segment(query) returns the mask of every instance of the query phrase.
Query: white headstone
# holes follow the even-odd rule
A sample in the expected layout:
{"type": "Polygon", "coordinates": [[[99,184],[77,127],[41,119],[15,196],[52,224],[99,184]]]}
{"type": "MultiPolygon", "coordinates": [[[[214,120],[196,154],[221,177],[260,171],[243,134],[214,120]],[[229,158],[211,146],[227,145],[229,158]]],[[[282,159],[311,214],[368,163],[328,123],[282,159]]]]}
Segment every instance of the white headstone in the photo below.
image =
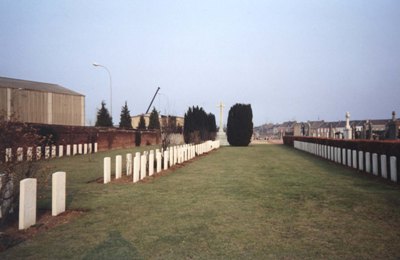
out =
{"type": "Polygon", "coordinates": [[[82,154],[83,153],[82,150],[82,144],[78,144],[78,154],[82,154]]]}
{"type": "Polygon", "coordinates": [[[59,145],[59,157],[63,157],[63,149],[64,149],[63,145],[59,145]]]}
{"type": "Polygon", "coordinates": [[[365,155],[365,165],[366,171],[367,173],[371,173],[371,159],[370,152],[366,152],[365,155]]]}
{"type": "Polygon", "coordinates": [[[357,152],[358,151],[354,150],[352,152],[352,164],[353,168],[357,168],[357,152]]]}
{"type": "Polygon", "coordinates": [[[139,171],[140,167],[140,157],[136,155],[134,158],[133,171],[133,182],[135,183],[139,181],[140,177],[140,169],[139,171]]]}
{"type": "Polygon", "coordinates": [[[76,155],[77,153],[77,145],[75,144],[73,144],[73,155],[76,155]]]}
{"type": "Polygon", "coordinates": [[[383,178],[387,179],[388,175],[387,177],[387,160],[386,155],[381,155],[381,174],[383,178]]]}
{"type": "Polygon", "coordinates": [[[65,211],[66,207],[66,172],[57,172],[52,174],[52,216],[56,216],[61,213],[65,211]]]}
{"type": "Polygon", "coordinates": [[[88,153],[92,153],[93,151],[93,147],[92,149],[93,144],[92,143],[88,143],[88,153]]]}
{"type": "Polygon", "coordinates": [[[50,147],[49,146],[45,146],[45,159],[49,159],[50,157],[50,147]]]}
{"type": "Polygon", "coordinates": [[[390,173],[391,179],[393,182],[397,182],[398,178],[397,177],[397,158],[395,156],[391,156],[390,159],[390,173]]]}
{"type": "Polygon", "coordinates": [[[342,164],[345,165],[346,165],[346,149],[344,148],[342,148],[342,164]]]}
{"type": "Polygon", "coordinates": [[[161,159],[162,157],[160,152],[158,152],[160,151],[156,152],[156,162],[157,166],[156,167],[156,171],[157,173],[161,171],[162,163],[161,159]]]}
{"type": "Polygon", "coordinates": [[[117,155],[116,158],[116,166],[115,170],[116,174],[116,179],[117,179],[121,178],[122,174],[122,157],[121,155],[117,155]]]}
{"type": "Polygon", "coordinates": [[[347,166],[350,167],[352,166],[352,153],[351,149],[347,149],[347,166]]]}
{"type": "Polygon", "coordinates": [[[154,173],[154,151],[152,151],[154,150],[150,151],[149,158],[149,176],[152,176],[154,173]]]}
{"type": "Polygon", "coordinates": [[[97,153],[98,149],[98,143],[96,143],[98,142],[94,143],[94,153],[97,153]]]}
{"type": "Polygon", "coordinates": [[[163,169],[166,170],[168,169],[168,164],[169,158],[168,158],[170,153],[168,151],[164,151],[164,158],[163,169]]]}
{"type": "Polygon", "coordinates": [[[24,154],[23,153],[23,149],[24,148],[21,147],[17,148],[17,161],[21,162],[22,161],[23,161],[24,154]]]}
{"type": "Polygon", "coordinates": [[[42,149],[39,145],[39,147],[36,147],[36,160],[40,160],[42,156],[42,149]]]}
{"type": "Polygon", "coordinates": [[[132,154],[130,153],[129,152],[126,156],[126,175],[129,176],[132,174],[132,167],[133,169],[132,164],[133,166],[132,158],[132,154]]]}
{"type": "Polygon", "coordinates": [[[342,157],[341,152],[342,150],[339,146],[337,149],[337,161],[340,165],[342,162],[342,157]]]}
{"type": "Polygon", "coordinates": [[[88,153],[88,146],[86,142],[83,146],[84,146],[83,149],[83,153],[86,154],[88,153]]]}
{"type": "Polygon", "coordinates": [[[33,147],[28,147],[27,150],[27,159],[28,161],[32,161],[33,159],[33,147]]]}
{"type": "Polygon", "coordinates": [[[141,155],[140,164],[141,164],[140,171],[140,178],[141,180],[145,178],[146,176],[146,164],[147,160],[146,155],[141,155]]]}
{"type": "Polygon", "coordinates": [[[375,153],[373,153],[372,156],[372,164],[373,174],[377,176],[378,174],[378,155],[375,153]]]}
{"type": "Polygon", "coordinates": [[[19,210],[19,228],[20,230],[28,228],[36,223],[36,214],[37,192],[37,180],[33,178],[28,178],[20,181],[20,187],[19,210]]]}
{"type": "Polygon", "coordinates": [[[6,148],[5,158],[5,162],[8,162],[12,161],[12,148],[6,148]]]}
{"type": "MultiPolygon", "coordinates": [[[[170,168],[173,164],[173,148],[171,147],[169,147],[168,156],[165,158],[168,158],[170,168]]],[[[167,163],[167,167],[168,169],[168,165],[167,163]]],[[[164,165],[166,165],[165,163],[164,165]]]]}
{"type": "Polygon", "coordinates": [[[68,144],[66,148],[66,156],[70,156],[71,154],[71,145],[68,144]]]}
{"type": "Polygon", "coordinates": [[[104,160],[104,184],[109,183],[111,180],[111,158],[109,157],[105,157],[104,160]]]}
{"type": "Polygon", "coordinates": [[[54,145],[52,145],[51,148],[51,158],[56,158],[56,148],[58,148],[54,145]]]}
{"type": "Polygon", "coordinates": [[[362,171],[364,170],[364,162],[363,153],[364,155],[363,151],[359,151],[358,154],[358,169],[362,171]]]}

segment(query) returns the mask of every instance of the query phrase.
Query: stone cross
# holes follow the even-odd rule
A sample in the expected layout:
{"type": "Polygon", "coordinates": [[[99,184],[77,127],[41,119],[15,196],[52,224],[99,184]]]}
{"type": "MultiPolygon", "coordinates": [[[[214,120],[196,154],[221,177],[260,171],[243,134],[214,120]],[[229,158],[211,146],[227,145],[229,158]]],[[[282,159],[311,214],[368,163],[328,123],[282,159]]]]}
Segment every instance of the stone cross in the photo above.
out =
{"type": "Polygon", "coordinates": [[[223,131],[223,108],[225,107],[223,103],[221,101],[219,106],[216,106],[220,108],[220,118],[219,127],[219,131],[223,131]]]}
{"type": "Polygon", "coordinates": [[[350,113],[348,112],[347,111],[345,117],[346,115],[346,129],[349,129],[350,127],[349,121],[350,119],[350,113]]]}

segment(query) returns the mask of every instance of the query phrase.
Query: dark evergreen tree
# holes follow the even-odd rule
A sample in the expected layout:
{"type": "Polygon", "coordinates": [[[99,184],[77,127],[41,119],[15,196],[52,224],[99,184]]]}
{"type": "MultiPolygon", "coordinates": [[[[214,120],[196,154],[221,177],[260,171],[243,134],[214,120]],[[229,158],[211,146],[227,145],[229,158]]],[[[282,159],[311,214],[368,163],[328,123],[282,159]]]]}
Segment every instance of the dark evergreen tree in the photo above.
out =
{"type": "Polygon", "coordinates": [[[104,106],[106,105],[104,101],[102,101],[101,106],[101,107],[98,111],[97,115],[97,119],[95,125],[95,126],[100,127],[112,127],[113,125],[112,118],[109,113],[107,108],[104,106]]]}
{"type": "Polygon", "coordinates": [[[185,113],[184,120],[184,127],[183,129],[185,142],[188,143],[194,142],[196,143],[202,141],[209,140],[212,136],[211,132],[216,132],[215,117],[212,113],[208,114],[202,108],[192,106],[194,107],[188,109],[187,113],[185,113]]]}
{"type": "Polygon", "coordinates": [[[157,111],[153,106],[153,109],[150,115],[149,120],[149,124],[148,129],[154,129],[159,130],[160,128],[160,126],[159,115],[157,111]]]}
{"type": "Polygon", "coordinates": [[[137,129],[142,130],[146,130],[146,123],[143,115],[141,115],[140,118],[139,123],[137,129]]]}
{"type": "Polygon", "coordinates": [[[228,117],[227,128],[227,138],[230,145],[235,146],[248,146],[251,140],[253,132],[252,112],[251,105],[240,104],[236,104],[230,108],[228,117]]]}
{"type": "Polygon", "coordinates": [[[127,105],[127,103],[125,100],[125,104],[122,108],[121,111],[119,127],[121,128],[128,129],[132,129],[131,119],[130,112],[127,105]]]}
{"type": "Polygon", "coordinates": [[[211,113],[209,113],[207,117],[207,119],[208,129],[209,133],[212,133],[217,131],[215,115],[211,113]]]}
{"type": "Polygon", "coordinates": [[[135,134],[135,144],[138,148],[141,144],[141,132],[139,131],[138,130],[135,134]]]}

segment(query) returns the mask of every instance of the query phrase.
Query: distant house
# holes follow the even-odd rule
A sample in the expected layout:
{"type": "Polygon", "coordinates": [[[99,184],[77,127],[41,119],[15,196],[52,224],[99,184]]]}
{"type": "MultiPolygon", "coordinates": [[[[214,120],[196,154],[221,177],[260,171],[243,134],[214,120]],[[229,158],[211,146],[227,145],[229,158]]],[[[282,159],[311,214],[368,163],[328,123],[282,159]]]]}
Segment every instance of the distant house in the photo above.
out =
{"type": "Polygon", "coordinates": [[[32,123],[66,125],[85,126],[85,96],[59,85],[47,83],[30,81],[3,77],[0,77],[0,113],[3,113],[5,119],[9,120],[14,117],[19,121],[32,123]]]}
{"type": "MultiPolygon", "coordinates": [[[[168,121],[173,127],[178,128],[183,128],[184,122],[184,117],[176,116],[172,116],[160,115],[159,118],[161,129],[165,128],[168,125],[168,121]]],[[[131,124],[134,129],[138,128],[139,123],[141,115],[136,115],[131,117],[131,124]]],[[[146,125],[146,129],[149,125],[150,117],[150,113],[143,114],[143,115],[146,125]]]]}

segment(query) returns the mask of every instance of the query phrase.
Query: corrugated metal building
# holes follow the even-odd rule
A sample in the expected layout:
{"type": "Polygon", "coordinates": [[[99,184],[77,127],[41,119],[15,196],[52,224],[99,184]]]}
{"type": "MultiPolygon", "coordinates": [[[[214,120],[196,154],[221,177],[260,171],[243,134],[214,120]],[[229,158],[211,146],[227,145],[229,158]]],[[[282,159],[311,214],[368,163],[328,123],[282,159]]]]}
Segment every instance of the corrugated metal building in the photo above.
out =
{"type": "Polygon", "coordinates": [[[55,84],[36,82],[10,78],[0,77],[0,112],[5,114],[7,118],[16,117],[19,121],[33,123],[85,126],[85,96],[76,92],[55,84]]]}

